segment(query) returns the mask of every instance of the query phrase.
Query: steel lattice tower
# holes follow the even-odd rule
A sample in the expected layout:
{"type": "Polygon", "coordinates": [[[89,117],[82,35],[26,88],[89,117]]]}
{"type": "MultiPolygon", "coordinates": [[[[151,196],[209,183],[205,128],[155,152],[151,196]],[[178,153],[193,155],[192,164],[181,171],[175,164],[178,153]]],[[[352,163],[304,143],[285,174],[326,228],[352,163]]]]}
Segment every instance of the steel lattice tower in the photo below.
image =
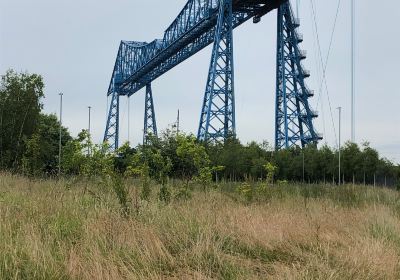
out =
{"type": "Polygon", "coordinates": [[[107,149],[110,150],[116,150],[118,149],[119,135],[119,94],[116,92],[114,92],[111,97],[110,109],[107,121],[105,134],[103,142],[108,144],[107,145],[107,149]]]}
{"type": "Polygon", "coordinates": [[[145,103],[144,120],[144,126],[143,141],[144,145],[146,143],[149,136],[153,136],[158,137],[157,128],[155,114],[153,98],[151,84],[148,84],[146,87],[145,103]]]}
{"type": "Polygon", "coordinates": [[[121,42],[108,91],[111,101],[104,139],[108,144],[111,151],[118,149],[119,125],[119,97],[125,95],[129,97],[146,87],[144,126],[144,143],[150,134],[157,136],[157,130],[151,86],[151,82],[209,45],[213,43],[211,59],[202,107],[198,132],[198,139],[202,141],[221,142],[236,135],[233,48],[233,30],[252,18],[254,23],[260,22],[261,17],[278,8],[278,28],[276,90],[276,149],[289,148],[293,146],[304,146],[311,143],[317,143],[321,138],[314,129],[313,120],[318,115],[309,106],[308,99],[314,95],[306,86],[304,81],[309,75],[300,62],[307,56],[299,47],[302,37],[296,32],[299,25],[298,20],[294,18],[291,6],[288,0],[187,0],[186,4],[174,21],[166,30],[162,39],[157,39],[149,43],[145,42],[123,41],[121,42]]]}
{"type": "Polygon", "coordinates": [[[198,133],[198,139],[204,141],[217,141],[226,139],[230,136],[235,136],[236,132],[235,123],[235,110],[234,87],[233,44],[232,9],[232,0],[222,0],[220,4],[211,61],[203,104],[202,108],[198,133]]]}
{"type": "Polygon", "coordinates": [[[289,148],[295,146],[303,147],[311,143],[316,143],[323,138],[319,136],[314,129],[313,120],[319,115],[309,107],[308,99],[314,95],[305,85],[305,79],[310,76],[309,71],[305,70],[301,62],[306,56],[305,52],[300,49],[299,45],[303,40],[302,36],[297,31],[299,25],[299,20],[294,17],[290,3],[288,2],[281,5],[278,9],[277,56],[276,99],[276,118],[275,149],[289,148]]]}

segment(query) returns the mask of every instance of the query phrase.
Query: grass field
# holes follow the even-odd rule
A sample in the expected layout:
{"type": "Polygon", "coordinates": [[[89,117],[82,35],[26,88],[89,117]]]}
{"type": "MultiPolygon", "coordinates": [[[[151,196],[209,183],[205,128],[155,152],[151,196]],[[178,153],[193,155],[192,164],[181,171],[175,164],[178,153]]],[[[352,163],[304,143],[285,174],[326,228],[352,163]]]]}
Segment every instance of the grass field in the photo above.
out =
{"type": "Polygon", "coordinates": [[[277,186],[264,188],[262,193],[252,197],[235,193],[236,185],[227,183],[207,191],[195,186],[188,197],[176,196],[177,187],[171,186],[172,200],[168,205],[158,200],[159,187],[155,184],[149,202],[140,200],[141,184],[135,181],[128,185],[130,215],[122,214],[120,205],[114,192],[94,183],[70,180],[60,181],[34,180],[1,173],[0,178],[0,279],[372,279],[400,279],[400,194],[395,191],[357,186],[336,187],[330,186],[277,186]]]}

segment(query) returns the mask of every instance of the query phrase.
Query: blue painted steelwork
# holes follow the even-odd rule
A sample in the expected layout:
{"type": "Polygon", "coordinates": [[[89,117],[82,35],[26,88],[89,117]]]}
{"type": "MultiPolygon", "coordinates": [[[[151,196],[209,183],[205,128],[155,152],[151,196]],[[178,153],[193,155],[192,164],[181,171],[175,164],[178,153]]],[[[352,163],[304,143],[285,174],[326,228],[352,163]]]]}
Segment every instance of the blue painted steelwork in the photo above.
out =
{"type": "Polygon", "coordinates": [[[235,123],[234,77],[233,56],[233,47],[232,4],[232,0],[222,0],[219,10],[211,61],[206,88],[202,109],[198,134],[198,139],[202,141],[217,141],[226,139],[230,136],[235,136],[236,132],[235,123]]]}
{"type": "Polygon", "coordinates": [[[111,150],[118,147],[118,97],[122,95],[131,96],[157,78],[210,44],[214,42],[213,50],[198,135],[200,140],[216,139],[222,139],[235,134],[235,124],[232,47],[232,30],[253,17],[253,23],[259,22],[262,16],[284,4],[288,0],[188,0],[185,6],[171,25],[167,28],[162,39],[155,40],[151,43],[127,41],[121,42],[110,84],[108,91],[114,101],[111,105],[104,140],[109,142],[111,150]],[[224,60],[221,65],[220,60],[224,60]]]}
{"type": "Polygon", "coordinates": [[[143,142],[144,145],[147,141],[149,136],[153,136],[158,137],[156,121],[155,115],[154,104],[153,100],[151,84],[147,84],[149,85],[146,85],[145,106],[144,117],[144,125],[143,142]]]}
{"type": "Polygon", "coordinates": [[[107,120],[106,129],[103,142],[107,145],[107,150],[114,151],[118,149],[119,141],[119,96],[117,92],[113,92],[111,99],[110,108],[107,120]]]}
{"type": "Polygon", "coordinates": [[[309,78],[310,74],[302,65],[301,61],[306,58],[305,52],[300,49],[299,45],[303,40],[301,35],[297,31],[299,25],[299,20],[295,18],[290,3],[288,2],[278,7],[277,59],[276,98],[276,121],[275,144],[275,149],[289,148],[295,146],[305,147],[307,145],[313,143],[317,144],[322,138],[315,130],[313,123],[313,119],[319,114],[311,109],[308,101],[309,97],[313,97],[313,92],[308,89],[305,84],[305,78],[309,78]]]}

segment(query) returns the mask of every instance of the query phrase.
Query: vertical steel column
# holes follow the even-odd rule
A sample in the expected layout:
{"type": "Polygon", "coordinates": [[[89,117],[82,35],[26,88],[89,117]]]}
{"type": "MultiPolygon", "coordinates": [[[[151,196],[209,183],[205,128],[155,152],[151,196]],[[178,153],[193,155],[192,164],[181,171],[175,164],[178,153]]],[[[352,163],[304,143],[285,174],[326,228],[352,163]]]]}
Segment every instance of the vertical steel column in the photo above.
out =
{"type": "Polygon", "coordinates": [[[107,143],[107,150],[112,151],[114,151],[118,149],[119,145],[118,140],[119,142],[119,96],[118,92],[113,92],[111,100],[109,112],[107,122],[104,139],[103,143],[107,143]]]}
{"type": "Polygon", "coordinates": [[[314,130],[313,119],[319,115],[309,107],[308,99],[313,96],[313,92],[308,89],[305,84],[305,79],[310,76],[309,72],[303,68],[301,61],[306,58],[305,52],[300,49],[299,45],[303,40],[297,29],[300,25],[298,21],[294,16],[290,2],[286,2],[278,8],[277,57],[276,98],[276,108],[275,149],[289,148],[295,146],[304,147],[311,143],[315,144],[323,138],[314,130]]]}
{"type": "Polygon", "coordinates": [[[150,83],[146,85],[145,105],[144,120],[144,125],[143,144],[145,144],[146,143],[149,136],[153,136],[158,137],[157,128],[155,114],[153,99],[152,92],[151,84],[150,83]]]}
{"type": "Polygon", "coordinates": [[[211,141],[218,142],[227,138],[236,136],[235,110],[234,87],[234,72],[233,51],[232,0],[219,0],[219,11],[211,60],[203,103],[198,133],[198,139],[202,141],[211,141]]]}

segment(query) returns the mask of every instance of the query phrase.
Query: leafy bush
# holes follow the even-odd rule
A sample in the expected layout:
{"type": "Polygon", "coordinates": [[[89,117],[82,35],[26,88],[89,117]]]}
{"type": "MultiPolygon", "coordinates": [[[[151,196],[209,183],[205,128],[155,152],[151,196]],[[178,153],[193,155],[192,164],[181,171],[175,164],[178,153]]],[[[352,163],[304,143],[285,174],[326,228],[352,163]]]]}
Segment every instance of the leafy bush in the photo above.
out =
{"type": "Polygon", "coordinates": [[[114,191],[117,196],[122,212],[124,216],[128,216],[130,213],[130,209],[129,204],[130,202],[128,189],[127,185],[123,182],[123,179],[119,176],[114,176],[112,186],[114,191]]]}
{"type": "Polygon", "coordinates": [[[248,183],[244,182],[246,183],[243,183],[236,188],[236,192],[241,196],[244,197],[247,202],[251,202],[253,200],[254,194],[252,186],[248,183]]]}
{"type": "Polygon", "coordinates": [[[166,184],[164,185],[162,185],[159,192],[159,200],[167,204],[170,203],[171,199],[171,193],[169,189],[166,184]]]}

